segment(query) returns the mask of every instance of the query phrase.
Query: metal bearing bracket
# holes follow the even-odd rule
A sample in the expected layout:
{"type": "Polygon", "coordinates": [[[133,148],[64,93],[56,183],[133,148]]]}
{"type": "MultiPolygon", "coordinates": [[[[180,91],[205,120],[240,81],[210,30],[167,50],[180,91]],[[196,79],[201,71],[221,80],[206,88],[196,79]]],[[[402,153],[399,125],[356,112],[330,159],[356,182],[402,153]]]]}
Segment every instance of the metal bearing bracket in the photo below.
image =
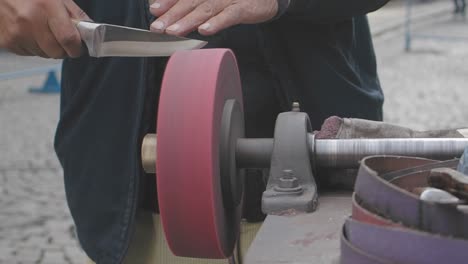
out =
{"type": "Polygon", "coordinates": [[[292,214],[312,212],[316,209],[318,196],[311,163],[312,159],[309,149],[309,137],[312,129],[307,114],[295,111],[282,113],[279,115],[276,124],[273,151],[271,158],[270,174],[267,188],[262,197],[262,209],[265,214],[292,214]]]}

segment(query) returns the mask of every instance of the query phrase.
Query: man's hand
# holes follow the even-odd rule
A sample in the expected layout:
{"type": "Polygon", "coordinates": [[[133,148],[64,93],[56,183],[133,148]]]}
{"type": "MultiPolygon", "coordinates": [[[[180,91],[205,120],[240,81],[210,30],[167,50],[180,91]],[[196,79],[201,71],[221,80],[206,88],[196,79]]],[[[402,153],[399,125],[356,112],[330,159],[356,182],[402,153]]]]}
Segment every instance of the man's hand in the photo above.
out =
{"type": "Polygon", "coordinates": [[[0,0],[0,48],[5,48],[14,53],[25,56],[38,56],[50,58],[79,57],[81,52],[81,39],[79,33],[71,19],[90,20],[88,16],[71,0],[29,0],[25,1],[11,0],[0,0]]]}
{"type": "Polygon", "coordinates": [[[180,36],[185,35],[197,29],[202,35],[211,35],[231,26],[239,24],[251,24],[264,22],[274,17],[278,10],[278,5],[277,0],[157,0],[151,5],[150,12],[159,18],[150,26],[152,31],[180,36]]]}

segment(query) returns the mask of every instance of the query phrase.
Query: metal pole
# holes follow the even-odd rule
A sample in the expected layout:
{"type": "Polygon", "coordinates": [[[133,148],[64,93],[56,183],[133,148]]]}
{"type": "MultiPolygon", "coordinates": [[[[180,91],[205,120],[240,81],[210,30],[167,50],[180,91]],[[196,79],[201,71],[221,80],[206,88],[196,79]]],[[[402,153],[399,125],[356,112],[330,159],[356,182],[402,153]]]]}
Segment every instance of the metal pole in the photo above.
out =
{"type": "Polygon", "coordinates": [[[141,150],[141,155],[142,165],[145,172],[150,173],[155,173],[156,171],[157,150],[156,152],[157,145],[157,138],[156,134],[147,134],[143,139],[141,150]]]}
{"type": "MultiPolygon", "coordinates": [[[[460,157],[468,146],[468,138],[395,138],[373,139],[314,139],[314,134],[308,134],[307,142],[313,161],[313,166],[320,167],[345,168],[357,168],[361,159],[368,156],[377,155],[387,155],[410,156],[442,160],[446,160],[460,157]]],[[[239,168],[266,168],[270,167],[272,151],[273,151],[274,139],[270,138],[250,139],[238,139],[236,151],[236,163],[239,168]]],[[[144,168],[147,173],[154,173],[156,170],[156,148],[157,140],[155,134],[148,134],[145,138],[142,145],[142,160],[144,168]]]]}
{"type": "Polygon", "coordinates": [[[460,158],[468,144],[468,138],[396,138],[394,139],[350,139],[318,140],[315,141],[315,162],[317,167],[354,168],[359,166],[359,161],[366,156],[379,155],[387,155],[410,156],[442,160],[447,160],[455,158],[460,158]]]}
{"type": "Polygon", "coordinates": [[[239,139],[237,143],[236,156],[236,162],[240,168],[266,168],[270,167],[271,157],[273,150],[273,146],[274,142],[273,138],[261,138],[257,139],[239,139]]]}
{"type": "MultiPolygon", "coordinates": [[[[468,147],[468,138],[394,138],[372,139],[314,139],[314,134],[309,134],[307,140],[310,152],[316,167],[351,168],[357,168],[361,159],[368,156],[377,155],[389,155],[410,156],[442,160],[458,158],[463,154],[464,149],[468,147]]],[[[273,148],[274,139],[239,139],[237,146],[236,157],[237,163],[240,168],[266,168],[270,166],[271,152],[273,148]]]]}
{"type": "Polygon", "coordinates": [[[405,27],[405,51],[409,51],[411,47],[411,26],[412,6],[412,0],[406,0],[405,4],[406,8],[405,27]]]}

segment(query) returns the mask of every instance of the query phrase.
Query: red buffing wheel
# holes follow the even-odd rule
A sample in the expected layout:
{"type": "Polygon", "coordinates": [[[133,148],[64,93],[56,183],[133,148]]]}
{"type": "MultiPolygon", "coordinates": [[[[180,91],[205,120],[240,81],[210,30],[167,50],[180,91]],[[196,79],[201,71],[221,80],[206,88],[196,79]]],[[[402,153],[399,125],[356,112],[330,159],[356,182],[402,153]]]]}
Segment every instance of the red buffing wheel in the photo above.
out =
{"type": "MultiPolygon", "coordinates": [[[[233,199],[223,199],[223,185],[221,175],[225,174],[221,163],[229,159],[230,169],[234,155],[223,156],[227,152],[234,153],[235,148],[220,148],[223,143],[232,144],[233,140],[225,140],[223,129],[233,122],[223,118],[227,103],[234,103],[239,123],[243,123],[241,84],[235,56],[230,50],[222,49],[199,50],[178,52],[171,56],[166,68],[161,89],[157,126],[157,151],[156,172],[159,208],[165,234],[171,251],[178,256],[201,258],[227,258],[232,255],[239,233],[242,200],[240,195],[232,195],[233,199]]],[[[243,125],[240,129],[237,124],[230,127],[243,137],[243,125]]]]}

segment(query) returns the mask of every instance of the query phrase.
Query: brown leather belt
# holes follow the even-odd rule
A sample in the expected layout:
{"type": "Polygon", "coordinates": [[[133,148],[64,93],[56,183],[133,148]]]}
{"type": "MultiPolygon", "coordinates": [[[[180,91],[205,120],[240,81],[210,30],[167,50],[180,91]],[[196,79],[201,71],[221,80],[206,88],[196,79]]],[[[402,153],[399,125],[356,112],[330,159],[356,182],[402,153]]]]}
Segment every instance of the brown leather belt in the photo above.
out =
{"type": "Polygon", "coordinates": [[[341,264],[370,263],[412,263],[416,264],[449,263],[468,263],[468,214],[461,212],[454,204],[445,204],[423,201],[415,194],[411,192],[414,188],[428,187],[428,179],[433,169],[442,168],[456,168],[459,160],[439,161],[410,157],[388,156],[373,156],[362,160],[355,186],[355,192],[353,196],[353,212],[351,218],[347,219],[343,229],[341,241],[341,264]]]}

